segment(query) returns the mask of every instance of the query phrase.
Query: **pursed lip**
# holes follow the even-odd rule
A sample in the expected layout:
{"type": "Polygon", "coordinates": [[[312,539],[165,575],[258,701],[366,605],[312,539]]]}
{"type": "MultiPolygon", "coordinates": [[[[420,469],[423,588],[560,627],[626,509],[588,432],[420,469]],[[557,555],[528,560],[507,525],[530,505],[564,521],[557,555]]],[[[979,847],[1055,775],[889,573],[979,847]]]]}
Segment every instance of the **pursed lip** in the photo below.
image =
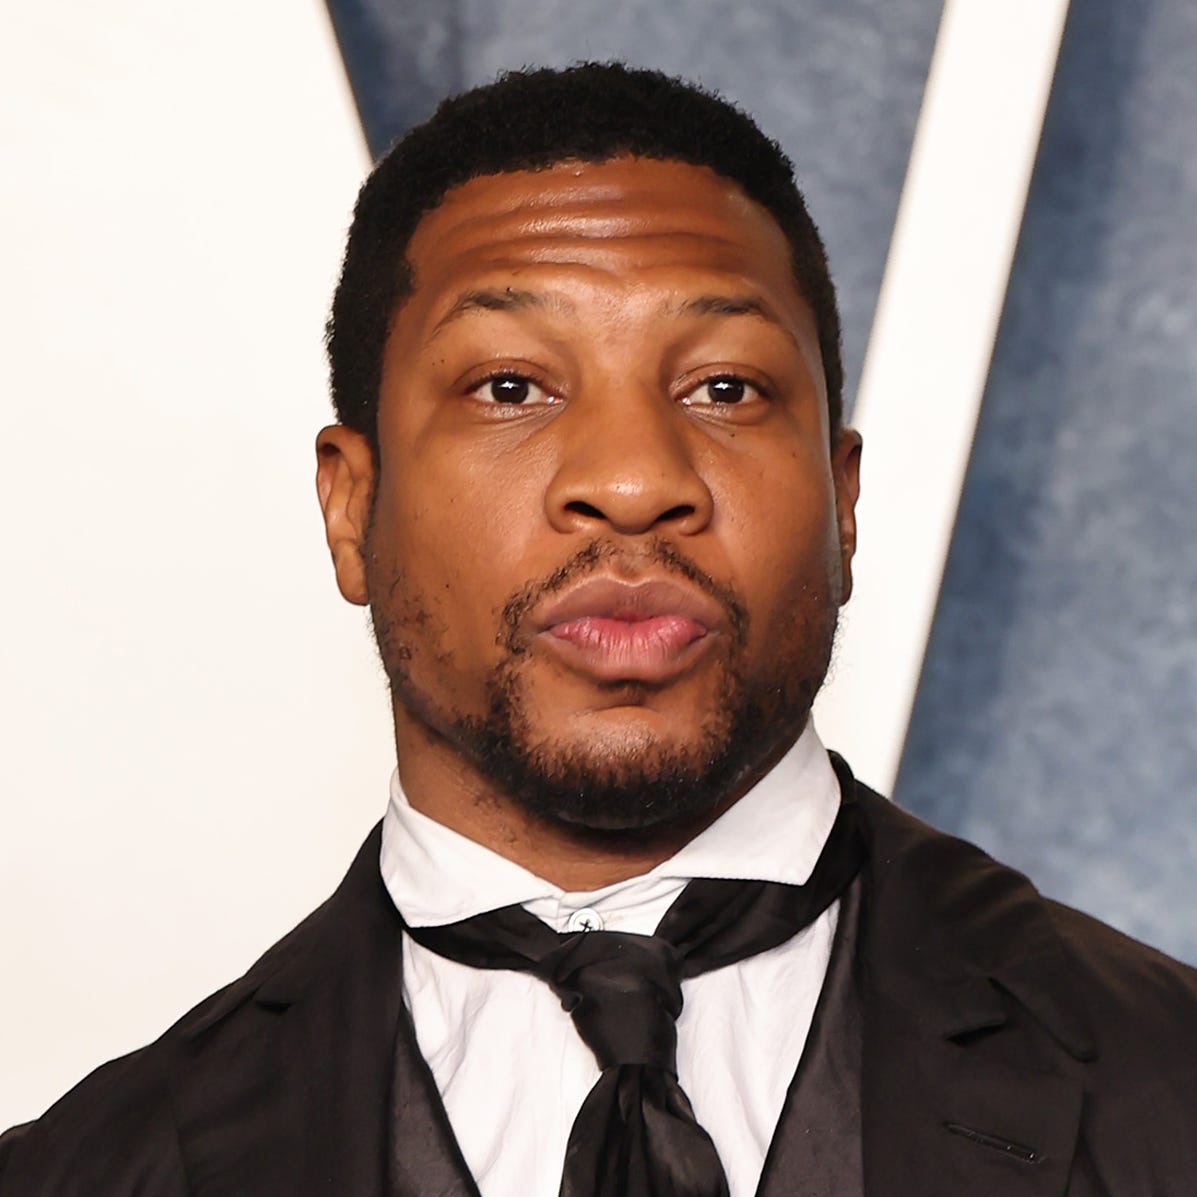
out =
{"type": "Polygon", "coordinates": [[[590,578],[551,600],[536,615],[535,624],[539,639],[571,666],[601,681],[664,682],[686,669],[715,633],[725,628],[727,617],[718,601],[696,587],[665,578],[644,578],[631,581],[609,577],[590,578]]]}

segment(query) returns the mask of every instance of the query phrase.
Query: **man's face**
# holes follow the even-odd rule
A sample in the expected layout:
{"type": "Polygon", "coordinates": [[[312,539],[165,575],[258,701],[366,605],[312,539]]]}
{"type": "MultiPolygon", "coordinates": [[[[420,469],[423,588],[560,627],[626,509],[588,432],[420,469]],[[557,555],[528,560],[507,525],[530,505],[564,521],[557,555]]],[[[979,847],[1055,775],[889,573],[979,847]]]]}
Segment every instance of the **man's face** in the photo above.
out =
{"type": "MultiPolygon", "coordinates": [[[[323,445],[322,476],[348,460],[360,481],[348,502],[348,545],[332,546],[345,597],[370,604],[381,654],[394,689],[401,772],[406,744],[438,742],[507,796],[550,821],[597,829],[649,827],[694,820],[752,779],[799,733],[826,670],[837,611],[850,586],[859,442],[853,432],[831,433],[813,315],[792,281],[788,243],[771,216],[710,170],[674,162],[619,159],[478,178],[453,190],[419,225],[408,250],[415,286],[394,320],[382,363],[376,473],[357,435],[340,428],[323,445]]],[[[321,481],[327,517],[339,491],[321,481]]]]}

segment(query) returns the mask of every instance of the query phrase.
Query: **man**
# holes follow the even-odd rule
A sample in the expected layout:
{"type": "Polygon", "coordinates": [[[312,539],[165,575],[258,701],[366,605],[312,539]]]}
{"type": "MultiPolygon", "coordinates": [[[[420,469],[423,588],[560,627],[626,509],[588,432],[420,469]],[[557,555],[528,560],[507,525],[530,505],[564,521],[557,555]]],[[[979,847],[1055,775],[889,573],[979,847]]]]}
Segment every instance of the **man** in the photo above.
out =
{"type": "Polygon", "coordinates": [[[338,423],[318,437],[318,490],[338,584],[348,601],[369,605],[393,697],[398,766],[387,813],[334,896],[248,972],[143,1050],[98,1070],[43,1117],[0,1140],[0,1194],[794,1194],[866,1195],[1191,1193],[1197,1172],[1197,975],[1037,893],[1024,878],[887,805],[819,745],[808,711],[829,663],[837,610],[850,594],[861,441],[842,423],[838,320],[822,247],[782,153],[745,116],[709,95],[658,74],[594,65],[517,74],[448,102],[379,164],[359,198],[328,337],[338,423]]]}

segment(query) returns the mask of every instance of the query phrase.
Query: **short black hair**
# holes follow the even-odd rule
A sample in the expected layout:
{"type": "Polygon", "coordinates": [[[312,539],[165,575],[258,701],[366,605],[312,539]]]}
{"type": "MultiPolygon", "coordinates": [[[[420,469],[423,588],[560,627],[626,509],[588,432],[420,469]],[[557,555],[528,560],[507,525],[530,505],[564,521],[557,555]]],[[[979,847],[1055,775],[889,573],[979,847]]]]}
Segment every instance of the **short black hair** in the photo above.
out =
{"type": "Polygon", "coordinates": [[[741,109],[696,85],[656,72],[612,62],[506,72],[494,82],[443,101],[430,119],[407,132],[377,164],[358,197],[326,334],[333,401],[339,420],[377,442],[377,409],[384,347],[393,316],[415,281],[405,253],[418,223],[453,188],[479,176],[546,168],[564,161],[602,162],[624,155],[704,166],[733,182],[774,217],[789,242],[796,285],[813,310],[824,369],[832,431],[841,425],[843,378],[838,307],[822,240],[809,214],[787,155],[741,109]]]}

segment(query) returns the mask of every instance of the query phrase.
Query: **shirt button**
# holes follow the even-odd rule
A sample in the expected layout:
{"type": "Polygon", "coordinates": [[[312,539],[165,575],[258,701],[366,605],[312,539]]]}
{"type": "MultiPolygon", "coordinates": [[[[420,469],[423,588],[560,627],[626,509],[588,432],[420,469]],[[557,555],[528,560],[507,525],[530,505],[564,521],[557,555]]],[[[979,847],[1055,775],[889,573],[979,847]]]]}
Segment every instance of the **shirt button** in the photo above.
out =
{"type": "Polygon", "coordinates": [[[605,927],[602,917],[593,908],[582,908],[573,912],[567,923],[567,930],[572,933],[579,932],[601,931],[605,927]]]}

